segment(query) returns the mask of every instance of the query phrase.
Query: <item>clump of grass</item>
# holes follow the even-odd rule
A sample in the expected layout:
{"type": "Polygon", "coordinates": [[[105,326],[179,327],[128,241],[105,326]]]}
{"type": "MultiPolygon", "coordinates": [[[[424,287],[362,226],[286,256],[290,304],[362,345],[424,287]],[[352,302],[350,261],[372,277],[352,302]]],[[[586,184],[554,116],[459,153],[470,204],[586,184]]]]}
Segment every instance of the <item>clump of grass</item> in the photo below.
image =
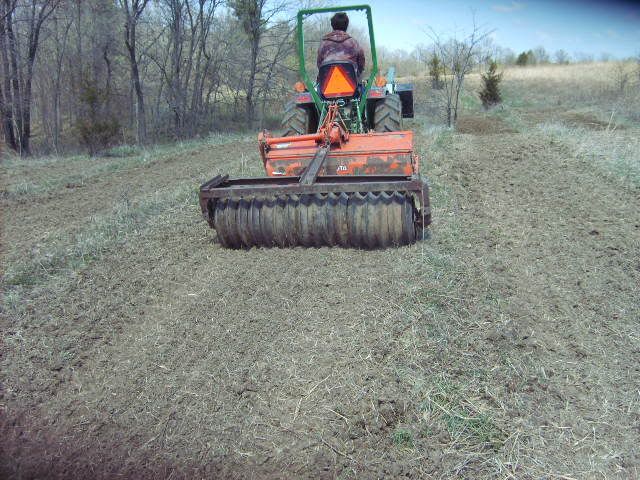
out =
{"type": "Polygon", "coordinates": [[[460,97],[460,102],[462,107],[461,111],[474,112],[479,111],[481,106],[480,100],[475,93],[463,91],[460,97]]]}
{"type": "Polygon", "coordinates": [[[438,132],[432,144],[432,148],[438,150],[444,151],[448,150],[451,146],[453,142],[453,131],[450,129],[446,129],[438,132]]]}
{"type": "Polygon", "coordinates": [[[14,198],[19,197],[24,195],[28,195],[36,193],[42,186],[30,181],[22,181],[13,185],[9,185],[6,189],[2,191],[3,196],[7,198],[14,198]]]}
{"type": "Polygon", "coordinates": [[[495,450],[501,447],[506,437],[505,433],[501,430],[487,413],[482,412],[469,396],[464,386],[446,377],[440,377],[434,379],[423,403],[423,418],[427,425],[439,423],[445,427],[451,436],[458,441],[473,444],[479,444],[489,446],[495,450]]]}
{"type": "Polygon", "coordinates": [[[140,154],[140,148],[134,145],[120,145],[111,148],[103,152],[101,156],[106,157],[128,157],[140,154]]]}
{"type": "Polygon", "coordinates": [[[6,311],[10,312],[14,314],[23,313],[25,309],[22,293],[16,290],[11,290],[9,291],[5,291],[2,297],[2,302],[0,306],[0,309],[6,311]]]}
{"type": "Polygon", "coordinates": [[[414,447],[413,435],[409,430],[399,428],[394,431],[392,436],[392,440],[394,445],[399,448],[408,448],[410,449],[414,447]]]}

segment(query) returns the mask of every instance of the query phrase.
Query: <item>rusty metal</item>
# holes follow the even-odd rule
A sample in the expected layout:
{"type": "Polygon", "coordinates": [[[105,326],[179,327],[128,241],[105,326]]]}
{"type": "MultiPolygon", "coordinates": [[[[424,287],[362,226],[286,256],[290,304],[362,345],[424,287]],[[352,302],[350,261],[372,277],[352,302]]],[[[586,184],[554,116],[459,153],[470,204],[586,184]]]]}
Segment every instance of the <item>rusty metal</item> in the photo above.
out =
{"type": "Polygon", "coordinates": [[[211,227],[215,229],[220,243],[227,248],[310,246],[338,246],[358,248],[382,248],[414,243],[419,236],[418,232],[430,224],[429,187],[425,179],[412,173],[418,170],[418,158],[413,153],[412,132],[396,132],[348,135],[348,141],[334,143],[326,128],[312,140],[284,143],[279,139],[270,143],[268,134],[261,136],[260,148],[269,177],[259,178],[229,179],[227,175],[215,177],[200,188],[200,202],[203,215],[211,227]],[[283,177],[274,171],[285,165],[283,177]]]}
{"type": "MultiPolygon", "coordinates": [[[[413,152],[413,135],[411,131],[358,134],[350,134],[347,142],[339,145],[333,145],[318,176],[333,175],[365,175],[390,174],[410,176],[418,170],[417,157],[413,152]]],[[[318,148],[318,143],[308,140],[299,142],[286,142],[275,145],[263,154],[263,159],[266,172],[268,176],[297,176],[301,174],[312,160],[318,148]]],[[[284,139],[294,139],[300,137],[292,136],[284,139]]]]}
{"type": "Polygon", "coordinates": [[[373,249],[413,244],[419,235],[414,200],[410,193],[388,192],[307,194],[266,197],[255,196],[236,198],[221,198],[214,202],[210,211],[210,218],[222,245],[229,248],[316,246],[336,246],[373,249]]]}
{"type": "Polygon", "coordinates": [[[283,145],[305,142],[315,147],[308,160],[317,158],[317,149],[324,146],[327,150],[333,146],[337,148],[349,140],[349,134],[343,122],[340,117],[338,104],[330,104],[322,123],[319,127],[317,132],[313,134],[300,135],[284,137],[272,137],[268,131],[264,130],[258,134],[259,151],[265,165],[269,157],[269,153],[274,147],[279,148],[283,145]]]}
{"type": "Polygon", "coordinates": [[[301,185],[298,177],[266,177],[229,179],[227,175],[218,175],[200,187],[200,200],[219,198],[242,197],[257,195],[280,195],[314,193],[345,192],[361,192],[404,191],[417,193],[423,191],[428,195],[428,183],[423,177],[417,176],[410,177],[393,175],[343,176],[328,176],[318,177],[313,185],[301,185]]]}
{"type": "Polygon", "coordinates": [[[300,177],[299,183],[303,185],[312,185],[315,181],[318,175],[319,171],[325,160],[330,150],[330,146],[326,145],[318,149],[311,162],[300,177]]]}

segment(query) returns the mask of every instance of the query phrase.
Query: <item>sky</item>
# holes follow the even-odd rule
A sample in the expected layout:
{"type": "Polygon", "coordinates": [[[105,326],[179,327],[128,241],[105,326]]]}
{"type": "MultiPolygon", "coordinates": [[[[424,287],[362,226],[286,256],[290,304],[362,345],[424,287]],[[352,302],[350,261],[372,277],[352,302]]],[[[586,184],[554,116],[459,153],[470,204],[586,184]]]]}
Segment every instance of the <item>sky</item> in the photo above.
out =
{"type": "MultiPolygon", "coordinates": [[[[445,38],[455,32],[462,35],[472,29],[474,13],[477,24],[493,31],[491,35],[496,44],[519,52],[541,46],[551,53],[563,49],[572,55],[581,52],[593,55],[596,59],[604,52],[611,54],[618,59],[640,54],[640,1],[599,2],[595,1],[496,0],[367,0],[372,9],[376,44],[392,50],[397,49],[411,50],[417,45],[431,43],[425,31],[432,29],[445,38]]],[[[350,16],[352,24],[366,29],[364,18],[364,14],[353,12],[350,16]]],[[[345,5],[362,3],[357,1],[343,1],[345,5]]]]}

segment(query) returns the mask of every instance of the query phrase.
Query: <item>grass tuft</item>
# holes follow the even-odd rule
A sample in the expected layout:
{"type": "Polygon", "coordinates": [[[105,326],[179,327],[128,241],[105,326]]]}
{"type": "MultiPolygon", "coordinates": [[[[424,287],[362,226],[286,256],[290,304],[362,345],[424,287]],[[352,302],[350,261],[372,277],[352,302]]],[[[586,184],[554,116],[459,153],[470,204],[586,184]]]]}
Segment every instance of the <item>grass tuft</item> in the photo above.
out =
{"type": "Polygon", "coordinates": [[[412,433],[408,430],[399,428],[394,431],[392,436],[392,440],[394,445],[399,448],[403,448],[412,449],[414,448],[414,444],[413,437],[412,433]]]}
{"type": "Polygon", "coordinates": [[[488,446],[495,450],[499,449],[503,444],[507,436],[496,424],[489,415],[480,408],[469,394],[466,387],[442,375],[431,382],[431,387],[427,393],[423,406],[423,418],[427,425],[440,424],[445,426],[447,430],[457,441],[462,443],[488,446]]]}

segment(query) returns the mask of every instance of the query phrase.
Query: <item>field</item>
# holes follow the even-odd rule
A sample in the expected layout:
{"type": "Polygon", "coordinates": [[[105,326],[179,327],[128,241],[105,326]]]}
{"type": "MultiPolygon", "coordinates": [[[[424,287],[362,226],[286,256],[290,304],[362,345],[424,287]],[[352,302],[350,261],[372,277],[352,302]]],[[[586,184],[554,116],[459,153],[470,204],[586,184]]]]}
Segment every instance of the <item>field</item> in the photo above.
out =
{"type": "Polygon", "coordinates": [[[483,113],[473,92],[478,80],[471,76],[457,132],[437,123],[430,91],[420,88],[417,98],[418,117],[405,126],[414,130],[423,168],[431,183],[434,220],[428,238],[411,247],[378,251],[313,249],[229,251],[220,248],[197,207],[197,185],[217,173],[261,175],[254,135],[216,135],[200,140],[145,150],[119,148],[109,158],[60,157],[2,161],[2,290],[0,365],[0,477],[5,478],[586,478],[640,478],[640,129],[638,85],[619,92],[611,68],[604,64],[507,70],[504,81],[505,105],[483,113]]]}

